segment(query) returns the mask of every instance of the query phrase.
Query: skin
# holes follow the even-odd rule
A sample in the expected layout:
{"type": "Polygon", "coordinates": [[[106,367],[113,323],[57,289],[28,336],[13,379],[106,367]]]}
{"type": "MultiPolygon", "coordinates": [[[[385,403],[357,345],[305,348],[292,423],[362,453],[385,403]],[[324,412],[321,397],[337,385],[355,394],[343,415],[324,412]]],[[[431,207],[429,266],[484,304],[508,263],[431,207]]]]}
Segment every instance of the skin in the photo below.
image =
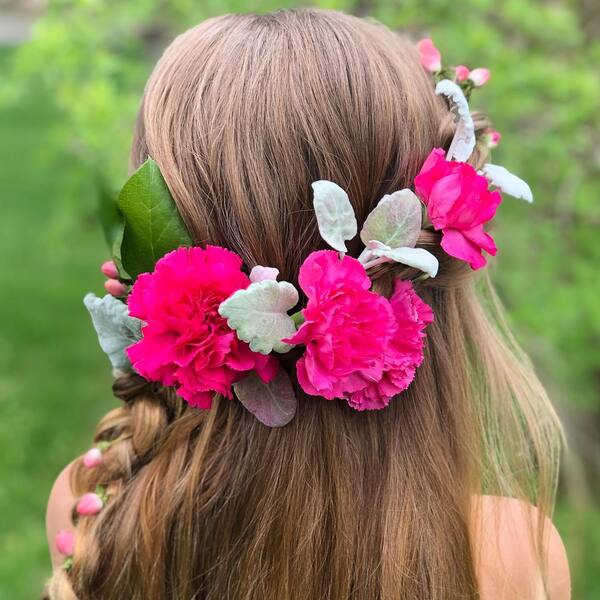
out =
{"type": "MultiPolygon", "coordinates": [[[[540,600],[544,598],[541,576],[535,558],[531,543],[528,522],[533,517],[534,524],[537,516],[536,508],[521,501],[505,497],[483,496],[474,520],[473,529],[477,550],[475,558],[482,600],[540,600]]],[[[56,480],[49,498],[46,519],[47,534],[53,568],[60,566],[65,559],[56,551],[53,540],[56,534],[61,530],[73,531],[70,515],[75,501],[69,483],[72,462],[60,474],[56,480]]],[[[571,596],[570,574],[564,545],[553,523],[548,523],[546,536],[548,579],[548,599],[553,600],[569,600],[571,596]]]]}

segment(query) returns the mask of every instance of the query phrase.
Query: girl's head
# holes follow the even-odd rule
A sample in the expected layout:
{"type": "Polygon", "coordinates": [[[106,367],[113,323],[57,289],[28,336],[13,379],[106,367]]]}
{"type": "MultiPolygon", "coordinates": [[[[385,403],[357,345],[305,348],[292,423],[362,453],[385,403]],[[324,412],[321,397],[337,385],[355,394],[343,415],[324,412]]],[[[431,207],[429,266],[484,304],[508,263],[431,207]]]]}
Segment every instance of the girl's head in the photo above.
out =
{"type": "MultiPolygon", "coordinates": [[[[359,414],[340,401],[328,402],[300,393],[297,417],[283,429],[270,429],[260,424],[236,402],[218,398],[210,412],[192,409],[173,394],[131,376],[118,379],[113,390],[125,402],[99,423],[96,440],[121,439],[105,453],[104,463],[92,471],[77,467],[72,481],[79,495],[106,484],[110,500],[99,515],[80,520],[72,570],[56,575],[53,585],[56,597],[157,599],[172,598],[241,599],[286,598],[442,598],[476,595],[471,522],[476,496],[487,493],[517,496],[549,509],[556,479],[559,428],[540,383],[506,329],[489,282],[440,250],[438,233],[424,229],[418,242],[441,260],[439,277],[419,284],[418,292],[434,310],[437,319],[429,328],[425,360],[410,388],[383,410],[359,414]]],[[[239,253],[246,265],[266,264],[278,268],[282,279],[296,283],[299,266],[310,252],[322,247],[312,208],[311,182],[326,178],[347,189],[360,224],[383,195],[409,186],[433,147],[448,148],[456,126],[444,100],[437,96],[413,44],[380,25],[334,12],[299,10],[263,15],[233,15],[207,21],[176,39],[158,63],[148,83],[138,118],[131,159],[134,169],[150,155],[157,161],[196,245],[219,244],[239,253]]],[[[409,268],[380,269],[374,286],[387,295],[395,277],[407,277],[409,268]]],[[[478,168],[485,162],[485,150],[478,146],[470,161],[478,168]]],[[[487,127],[484,118],[475,116],[476,128],[487,127]]]]}

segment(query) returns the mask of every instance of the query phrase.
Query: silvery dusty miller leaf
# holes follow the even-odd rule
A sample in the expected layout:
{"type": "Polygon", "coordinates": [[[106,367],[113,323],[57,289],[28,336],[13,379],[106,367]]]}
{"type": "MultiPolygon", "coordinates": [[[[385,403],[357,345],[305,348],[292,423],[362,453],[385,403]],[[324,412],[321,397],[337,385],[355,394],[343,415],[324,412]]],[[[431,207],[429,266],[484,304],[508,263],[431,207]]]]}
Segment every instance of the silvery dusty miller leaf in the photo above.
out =
{"type": "Polygon", "coordinates": [[[268,383],[263,382],[257,374],[253,372],[242,380],[232,385],[236,395],[245,408],[250,412],[261,422],[270,427],[281,427],[290,422],[295,415],[297,408],[297,400],[290,379],[286,372],[280,369],[276,376],[268,383]]]}
{"type": "Polygon", "coordinates": [[[432,278],[436,276],[439,268],[439,262],[437,258],[428,251],[422,248],[403,247],[395,248],[390,248],[376,241],[370,241],[368,245],[371,249],[372,255],[378,257],[385,257],[391,260],[420,270],[426,273],[432,278]]]}
{"type": "Polygon", "coordinates": [[[314,197],[313,204],[321,237],[333,248],[341,252],[347,252],[345,241],[353,238],[357,232],[357,224],[353,208],[345,191],[333,182],[322,180],[313,183],[314,197]]]}
{"type": "Polygon", "coordinates": [[[450,80],[446,79],[439,81],[434,92],[439,95],[441,94],[447,97],[451,104],[452,110],[457,116],[458,120],[455,133],[449,149],[446,156],[447,160],[456,160],[462,162],[467,161],[474,150],[476,141],[474,124],[472,119],[467,101],[462,90],[457,84],[450,80]]]}
{"type": "Polygon", "coordinates": [[[405,247],[414,247],[420,234],[422,222],[422,204],[415,194],[409,189],[405,189],[384,197],[368,216],[360,233],[360,238],[366,246],[370,240],[377,240],[390,248],[405,247]]]}
{"type": "Polygon", "coordinates": [[[280,282],[272,280],[265,280],[260,282],[252,283],[245,289],[237,291],[219,305],[219,314],[226,319],[229,327],[236,330],[238,338],[249,343],[251,350],[264,354],[268,354],[273,350],[280,352],[288,352],[293,346],[283,342],[281,340],[294,334],[296,330],[293,320],[286,312],[297,304],[299,297],[296,288],[289,282],[280,282]]]}
{"type": "Polygon", "coordinates": [[[518,199],[522,199],[529,203],[533,203],[533,195],[530,187],[525,181],[513,174],[505,168],[501,166],[487,163],[483,168],[483,173],[492,185],[496,186],[503,192],[518,199]]]}
{"type": "Polygon", "coordinates": [[[84,298],[84,304],[90,313],[94,327],[97,333],[100,346],[107,355],[114,369],[121,371],[131,371],[131,364],[125,352],[126,348],[141,339],[142,320],[129,316],[127,305],[110,295],[105,295],[102,299],[91,293],[88,293],[84,298]]]}

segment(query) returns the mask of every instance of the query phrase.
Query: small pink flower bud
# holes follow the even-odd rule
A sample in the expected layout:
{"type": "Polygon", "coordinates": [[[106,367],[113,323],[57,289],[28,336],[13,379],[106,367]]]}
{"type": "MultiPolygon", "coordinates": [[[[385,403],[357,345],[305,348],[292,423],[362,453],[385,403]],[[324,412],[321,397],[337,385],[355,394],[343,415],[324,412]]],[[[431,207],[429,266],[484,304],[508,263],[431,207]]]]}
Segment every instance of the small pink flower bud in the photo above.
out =
{"type": "Polygon", "coordinates": [[[470,72],[469,68],[463,65],[459,65],[455,67],[454,68],[456,81],[460,83],[461,82],[465,81],[469,76],[470,72]]]}
{"type": "Polygon", "coordinates": [[[75,542],[75,538],[73,533],[65,530],[60,530],[56,535],[54,540],[56,548],[60,554],[65,556],[69,556],[73,554],[75,542]]]}
{"type": "Polygon", "coordinates": [[[92,492],[88,492],[81,497],[76,506],[76,510],[79,515],[85,516],[89,516],[97,514],[103,507],[103,502],[99,495],[92,492]]]}
{"type": "Polygon", "coordinates": [[[113,260],[104,262],[101,266],[101,272],[107,277],[113,279],[118,279],[118,271],[113,260]]]}
{"type": "Polygon", "coordinates": [[[84,455],[83,458],[83,463],[85,467],[90,469],[96,467],[102,463],[103,459],[102,453],[100,449],[96,447],[89,449],[84,455]]]}
{"type": "Polygon", "coordinates": [[[486,68],[477,68],[470,72],[468,77],[473,83],[475,87],[480,87],[487,83],[490,78],[491,74],[490,70],[486,68]]]}
{"type": "Polygon", "coordinates": [[[279,273],[278,269],[270,267],[265,267],[258,265],[253,267],[249,275],[250,281],[254,283],[263,281],[268,280],[276,280],[279,273]]]}
{"type": "Polygon", "coordinates": [[[437,72],[441,70],[441,53],[435,46],[429,37],[418,42],[417,46],[420,53],[420,57],[421,65],[428,71],[433,72],[437,72]]]}
{"type": "Polygon", "coordinates": [[[127,292],[127,286],[121,282],[115,279],[108,279],[104,284],[106,291],[111,295],[117,297],[121,297],[126,296],[127,292]]]}
{"type": "Polygon", "coordinates": [[[500,142],[502,136],[498,131],[492,130],[486,131],[486,140],[487,146],[491,149],[497,147],[500,142]]]}

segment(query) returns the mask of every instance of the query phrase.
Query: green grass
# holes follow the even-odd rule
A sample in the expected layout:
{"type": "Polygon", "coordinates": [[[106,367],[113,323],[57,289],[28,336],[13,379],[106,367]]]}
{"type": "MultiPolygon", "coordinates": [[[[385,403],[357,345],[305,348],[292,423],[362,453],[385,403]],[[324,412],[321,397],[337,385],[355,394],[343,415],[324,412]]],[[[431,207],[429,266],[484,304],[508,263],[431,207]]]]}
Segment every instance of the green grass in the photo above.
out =
{"type": "MultiPolygon", "coordinates": [[[[88,447],[96,421],[117,402],[110,397],[110,366],[100,351],[81,298],[89,290],[101,293],[102,280],[97,267],[106,254],[99,228],[93,218],[93,188],[81,195],[82,169],[55,134],[63,125],[49,98],[33,93],[18,109],[0,113],[0,179],[3,183],[0,218],[0,261],[3,280],[0,308],[0,549],[0,600],[23,600],[38,597],[50,568],[44,529],[45,506],[51,485],[63,466],[88,447]]],[[[600,598],[600,510],[581,511],[561,502],[557,512],[557,524],[568,548],[574,580],[574,598],[585,600],[600,598]]]]}
{"type": "Polygon", "coordinates": [[[67,216],[69,203],[65,196],[78,176],[73,170],[78,168],[65,150],[56,147],[57,140],[53,135],[58,118],[47,98],[33,94],[18,109],[0,112],[0,179],[3,183],[0,219],[0,259],[2,279],[0,309],[0,548],[0,599],[12,600],[38,598],[45,579],[51,573],[44,530],[44,516],[49,490],[60,469],[89,445],[95,423],[115,401],[111,399],[109,365],[98,348],[96,338],[81,300],[86,291],[100,293],[103,281],[97,267],[106,253],[99,229],[91,216],[91,201],[81,197],[82,210],[73,212],[85,216],[74,222],[67,216]]]}

